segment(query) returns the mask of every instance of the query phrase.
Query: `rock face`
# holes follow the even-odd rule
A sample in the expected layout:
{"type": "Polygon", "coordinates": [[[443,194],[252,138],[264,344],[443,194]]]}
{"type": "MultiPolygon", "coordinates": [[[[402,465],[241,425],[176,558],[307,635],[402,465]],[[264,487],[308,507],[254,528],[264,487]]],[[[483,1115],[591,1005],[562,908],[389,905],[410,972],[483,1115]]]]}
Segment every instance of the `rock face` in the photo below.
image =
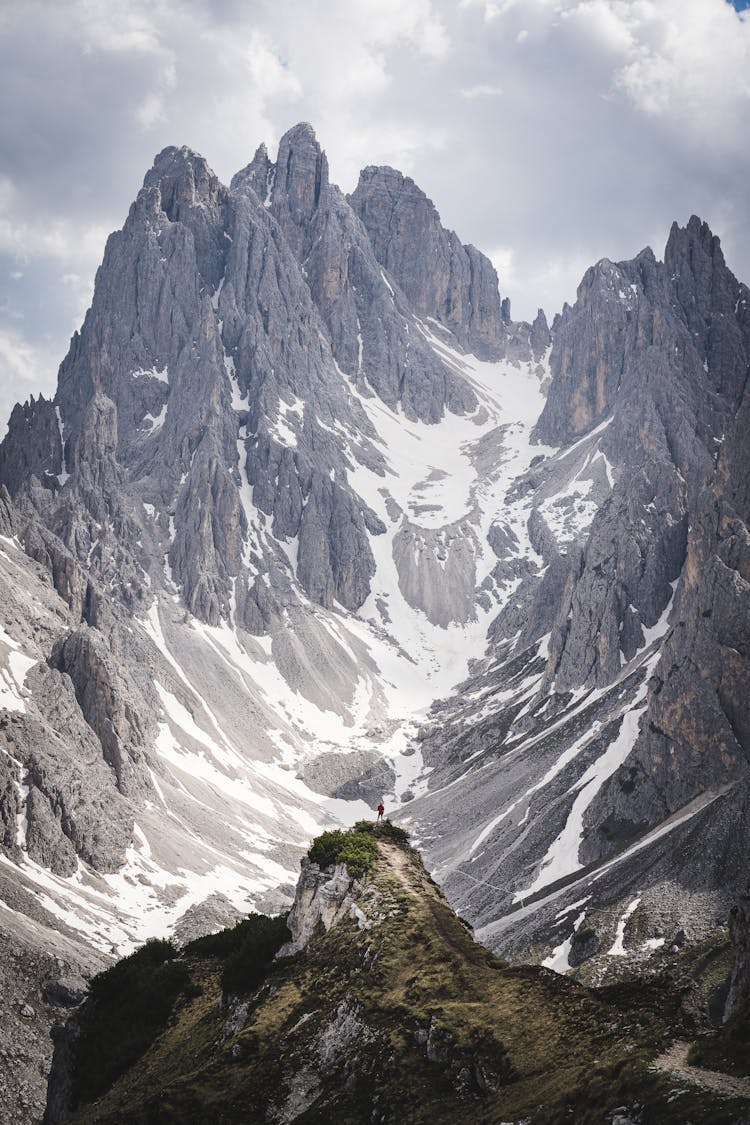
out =
{"type": "Polygon", "coordinates": [[[746,1010],[750,1001],[750,900],[746,893],[735,906],[730,914],[730,934],[735,952],[735,958],[729,994],[726,1002],[725,1017],[729,1018],[746,1010]]]}
{"type": "Polygon", "coordinates": [[[376,258],[396,281],[418,315],[437,320],[451,331],[459,342],[482,358],[496,358],[502,353],[507,333],[502,312],[496,272],[487,258],[473,247],[462,245],[454,232],[445,230],[433,204],[411,179],[388,167],[369,167],[363,170],[350,202],[366,228],[376,258]]]}
{"type": "Polygon", "coordinates": [[[91,307],[60,368],[57,394],[15,408],[0,453],[0,846],[12,875],[49,897],[49,911],[104,956],[140,941],[158,911],[167,932],[212,921],[203,899],[239,914],[285,896],[300,850],[321,823],[364,816],[382,796],[393,815],[408,817],[453,900],[492,947],[586,972],[619,956],[619,923],[641,957],[664,935],[701,936],[726,918],[747,864],[748,659],[750,295],[726,267],[718,241],[698,218],[672,229],[662,263],[647,249],[630,262],[602,261],[585,273],[576,301],[551,322],[514,323],[489,260],[443,227],[428,196],[393,168],[367,168],[348,199],[330,180],[327,160],[308,124],[285,134],[274,160],[263,146],[226,187],[190,148],[167,148],[157,156],[122,227],[108,240],[91,307]]]}
{"type": "Polygon", "coordinates": [[[332,871],[322,870],[308,859],[303,857],[302,869],[297,885],[294,903],[287,922],[291,935],[291,940],[279,949],[279,957],[291,956],[304,948],[319,928],[326,932],[347,916],[355,918],[366,926],[366,921],[350,892],[353,881],[344,864],[336,865],[332,871]]]}
{"type": "MultiPolygon", "coordinates": [[[[501,612],[491,630],[496,656],[424,732],[423,755],[435,767],[429,783],[435,794],[418,803],[410,815],[427,833],[443,822],[446,842],[434,857],[460,910],[479,924],[479,935],[499,948],[526,950],[548,926],[552,946],[560,945],[576,915],[565,918],[565,903],[592,899],[584,913],[600,944],[612,944],[617,917],[605,904],[643,898],[657,934],[683,925],[695,937],[728,914],[747,862],[745,838],[748,738],[743,707],[747,681],[747,469],[746,379],[750,367],[748,290],[727,269],[716,238],[694,217],[684,229],[673,226],[662,265],[646,250],[630,263],[601,262],[585,275],[574,308],[566,308],[554,326],[549,395],[535,431],[540,439],[584,454],[585,473],[602,472],[610,485],[583,536],[566,545],[548,531],[558,515],[543,499],[530,533],[548,565],[544,578],[520,570],[516,599],[501,612]],[[444,807],[441,786],[449,778],[451,805],[484,809],[460,844],[452,813],[444,807]],[[461,769],[467,760],[483,764],[481,793],[472,768],[461,769]],[[500,887],[507,917],[493,921],[500,887]],[[530,676],[542,670],[529,699],[530,676]],[[590,870],[601,871],[588,894],[590,870]],[[532,897],[532,911],[518,907],[532,897]]],[[[540,497],[554,469],[554,460],[535,468],[514,489],[540,497]]],[[[498,526],[491,541],[502,558],[513,544],[498,526]]]]}

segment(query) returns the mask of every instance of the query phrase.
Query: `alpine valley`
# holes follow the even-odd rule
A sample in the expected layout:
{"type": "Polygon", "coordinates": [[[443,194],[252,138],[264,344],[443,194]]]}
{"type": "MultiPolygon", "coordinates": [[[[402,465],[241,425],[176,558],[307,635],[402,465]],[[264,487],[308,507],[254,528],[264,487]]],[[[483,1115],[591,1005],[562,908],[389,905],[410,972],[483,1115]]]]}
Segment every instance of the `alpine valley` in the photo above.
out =
{"type": "MultiPolygon", "coordinates": [[[[188,147],[159,153],[121,229],[109,237],[90,308],[60,367],[56,395],[15,406],[0,451],[0,967],[5,1012],[0,1035],[0,1113],[17,1124],[42,1118],[52,1054],[50,1026],[83,998],[89,977],[154,936],[185,944],[257,910],[270,915],[291,906],[301,856],[322,829],[373,817],[378,800],[419,846],[427,868],[482,944],[513,966],[534,961],[590,985],[643,972],[669,951],[726,943],[728,918],[746,887],[750,860],[750,291],[727,269],[717,237],[696,216],[670,230],[662,261],[648,248],[628,262],[599,261],[554,321],[514,322],[489,259],[442,226],[433,202],[408,178],[388,167],[366,167],[349,197],[329,181],[327,160],[308,124],[284,135],[274,161],[263,145],[227,188],[188,147]]],[[[750,996],[750,908],[732,915],[741,956],[732,995],[750,996]]]]}

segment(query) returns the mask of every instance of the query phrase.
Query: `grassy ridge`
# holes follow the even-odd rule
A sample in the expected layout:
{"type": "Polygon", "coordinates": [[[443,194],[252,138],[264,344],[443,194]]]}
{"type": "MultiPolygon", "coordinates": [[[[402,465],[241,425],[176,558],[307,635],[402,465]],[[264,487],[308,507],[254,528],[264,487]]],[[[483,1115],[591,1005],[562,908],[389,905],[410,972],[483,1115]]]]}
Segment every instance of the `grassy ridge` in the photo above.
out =
{"type": "Polygon", "coordinates": [[[535,1125],[599,1125],[621,1105],[644,1125],[683,1125],[686,1120],[730,1125],[747,1107],[692,1088],[674,1099],[674,1080],[649,1070],[652,1060],[677,1035],[687,1034],[679,994],[671,995],[665,982],[637,982],[598,993],[536,966],[510,968],[477,943],[452,910],[399,829],[364,822],[349,833],[326,833],[312,844],[310,856],[327,868],[348,854],[363,864],[357,902],[368,924],[348,916],[326,933],[317,933],[300,955],[267,964],[241,1002],[226,995],[226,968],[232,958],[246,959],[254,941],[260,951],[281,929],[280,920],[247,920],[230,930],[191,943],[183,955],[196,995],[182,994],[147,1048],[95,1106],[82,1106],[71,1120],[81,1125],[207,1125],[292,1120],[305,1124],[354,1125],[362,1121],[472,1123],[526,1120],[535,1125]]]}

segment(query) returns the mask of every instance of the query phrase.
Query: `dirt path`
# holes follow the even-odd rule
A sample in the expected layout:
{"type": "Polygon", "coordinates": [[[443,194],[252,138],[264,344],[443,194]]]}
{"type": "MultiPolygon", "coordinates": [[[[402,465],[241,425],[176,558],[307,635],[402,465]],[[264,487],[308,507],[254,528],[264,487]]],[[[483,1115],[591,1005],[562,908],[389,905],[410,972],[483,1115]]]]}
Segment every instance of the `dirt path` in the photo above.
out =
{"type": "Polygon", "coordinates": [[[434,931],[450,949],[468,962],[485,964],[488,951],[476,944],[470,931],[464,932],[452,909],[440,891],[417,871],[404,850],[398,846],[379,841],[380,852],[386,859],[392,872],[410,896],[427,909],[434,931]]]}
{"type": "Polygon", "coordinates": [[[734,1076],[689,1065],[687,1059],[690,1043],[683,1041],[675,1041],[669,1049],[661,1054],[652,1065],[652,1069],[669,1074],[679,1079],[715,1092],[726,1097],[737,1097],[750,1099],[750,1079],[734,1076]]]}
{"type": "Polygon", "coordinates": [[[407,856],[403,850],[396,845],[389,845],[379,840],[378,845],[381,853],[386,859],[389,866],[407,891],[413,896],[417,894],[413,879],[409,875],[409,865],[407,856]]]}

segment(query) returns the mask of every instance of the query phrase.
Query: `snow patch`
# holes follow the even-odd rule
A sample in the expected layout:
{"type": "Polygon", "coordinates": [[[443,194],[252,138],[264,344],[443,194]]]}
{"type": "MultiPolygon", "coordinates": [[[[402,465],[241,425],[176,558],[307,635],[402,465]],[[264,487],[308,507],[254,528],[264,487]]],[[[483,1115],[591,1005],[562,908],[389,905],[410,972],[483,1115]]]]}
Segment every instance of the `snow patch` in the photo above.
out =
{"type": "Polygon", "coordinates": [[[625,956],[627,952],[624,946],[624,939],[625,931],[628,921],[639,905],[642,897],[638,896],[630,903],[618,921],[614,943],[608,952],[608,956],[625,956]]]}
{"type": "Polygon", "coordinates": [[[586,911],[582,911],[576,919],[571,934],[559,945],[551,952],[553,953],[541,962],[542,966],[562,975],[566,974],[571,968],[569,961],[569,955],[571,951],[574,937],[585,918],[586,911]]]}

